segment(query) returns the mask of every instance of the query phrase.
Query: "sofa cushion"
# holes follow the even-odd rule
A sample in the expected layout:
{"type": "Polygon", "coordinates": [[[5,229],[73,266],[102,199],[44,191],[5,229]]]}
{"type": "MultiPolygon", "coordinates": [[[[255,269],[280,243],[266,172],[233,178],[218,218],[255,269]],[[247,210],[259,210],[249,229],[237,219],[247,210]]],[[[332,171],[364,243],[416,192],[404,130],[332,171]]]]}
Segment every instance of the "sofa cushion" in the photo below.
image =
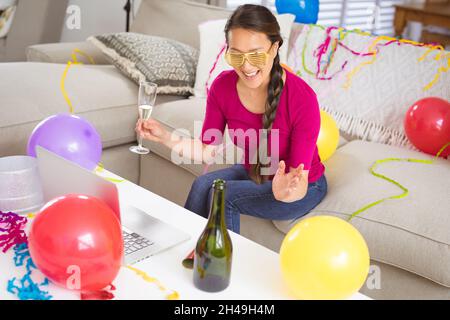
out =
{"type": "Polygon", "coordinates": [[[198,50],[190,46],[172,39],[135,33],[125,32],[95,36],[88,39],[90,41],[107,55],[114,65],[126,75],[137,83],[144,81],[155,82],[158,86],[158,94],[188,95],[193,93],[193,89],[196,73],[196,69],[198,58],[198,50]]]}
{"type": "MultiPolygon", "coordinates": [[[[450,161],[438,159],[432,164],[405,162],[390,162],[379,165],[376,171],[398,182],[409,189],[409,195],[400,199],[388,200],[370,208],[357,216],[350,221],[362,234],[367,242],[372,259],[404,269],[432,280],[450,288],[450,161]]],[[[372,175],[368,170],[376,160],[387,158],[407,158],[432,159],[431,156],[407,149],[369,142],[353,141],[340,148],[325,164],[328,183],[328,194],[324,199],[307,217],[319,215],[331,215],[346,219],[355,211],[372,202],[389,196],[402,194],[402,190],[393,184],[372,175]]],[[[275,227],[286,233],[298,220],[296,221],[274,221],[275,227]]]]}
{"type": "Polygon", "coordinates": [[[164,37],[176,40],[187,44],[195,48],[199,49],[199,40],[198,25],[203,22],[209,20],[222,19],[226,18],[231,14],[230,10],[224,8],[206,5],[194,1],[172,0],[143,0],[141,4],[135,20],[130,29],[134,32],[164,37]]]}
{"type": "Polygon", "coordinates": [[[49,44],[40,44],[29,46],[26,51],[27,57],[27,61],[33,62],[61,63],[65,64],[72,59],[72,54],[76,55],[78,60],[89,64],[88,57],[94,61],[96,65],[109,65],[110,63],[105,54],[90,42],[84,41],[86,42],[53,43],[49,44]]]}
{"type": "MultiPolygon", "coordinates": [[[[0,152],[2,156],[18,154],[25,154],[28,138],[35,126],[42,120],[51,115],[68,112],[69,108],[63,97],[60,87],[60,81],[66,66],[62,64],[34,63],[6,63],[0,64],[0,86],[2,93],[0,107],[0,152]]],[[[89,121],[93,124],[101,136],[104,148],[135,141],[135,125],[137,118],[137,85],[122,75],[114,66],[80,65],[72,65],[68,71],[65,83],[65,89],[73,104],[75,113],[89,121]]],[[[177,96],[158,96],[157,103],[179,99],[177,96]]]]}

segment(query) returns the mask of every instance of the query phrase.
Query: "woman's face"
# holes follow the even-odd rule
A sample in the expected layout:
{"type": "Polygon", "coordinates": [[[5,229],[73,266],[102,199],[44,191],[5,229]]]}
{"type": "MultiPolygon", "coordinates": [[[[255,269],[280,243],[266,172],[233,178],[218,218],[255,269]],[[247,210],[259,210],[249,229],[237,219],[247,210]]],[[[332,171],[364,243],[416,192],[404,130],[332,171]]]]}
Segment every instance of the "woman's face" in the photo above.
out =
{"type": "Polygon", "coordinates": [[[256,89],[263,85],[268,85],[270,77],[270,72],[272,68],[274,59],[278,50],[278,42],[272,44],[266,35],[262,33],[240,28],[229,30],[228,39],[228,51],[231,53],[265,52],[269,54],[265,66],[255,66],[249,63],[247,59],[245,59],[244,64],[238,68],[234,68],[245,86],[251,89],[256,89]]]}

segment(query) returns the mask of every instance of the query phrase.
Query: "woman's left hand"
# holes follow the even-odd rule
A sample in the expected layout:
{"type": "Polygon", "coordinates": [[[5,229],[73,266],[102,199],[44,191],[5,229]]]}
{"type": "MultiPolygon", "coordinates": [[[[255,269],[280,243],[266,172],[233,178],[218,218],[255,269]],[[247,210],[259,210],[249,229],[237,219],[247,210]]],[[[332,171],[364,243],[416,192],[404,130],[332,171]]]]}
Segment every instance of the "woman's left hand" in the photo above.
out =
{"type": "Polygon", "coordinates": [[[279,163],[277,171],[273,179],[272,184],[272,189],[275,199],[280,201],[287,202],[291,202],[297,200],[295,196],[297,190],[300,186],[304,165],[300,164],[297,168],[291,169],[289,173],[285,173],[286,164],[282,159],[279,163]]]}

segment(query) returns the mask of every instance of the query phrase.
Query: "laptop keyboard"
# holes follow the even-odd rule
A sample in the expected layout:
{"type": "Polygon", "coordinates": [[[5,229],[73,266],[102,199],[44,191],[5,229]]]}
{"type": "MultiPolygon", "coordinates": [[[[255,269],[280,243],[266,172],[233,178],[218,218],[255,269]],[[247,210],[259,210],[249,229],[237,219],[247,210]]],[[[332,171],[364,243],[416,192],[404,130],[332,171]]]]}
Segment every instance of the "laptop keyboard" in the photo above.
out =
{"type": "Polygon", "coordinates": [[[124,230],[122,230],[123,234],[125,255],[131,254],[138,251],[148,247],[154,244],[154,243],[136,233],[131,233],[124,230]]]}

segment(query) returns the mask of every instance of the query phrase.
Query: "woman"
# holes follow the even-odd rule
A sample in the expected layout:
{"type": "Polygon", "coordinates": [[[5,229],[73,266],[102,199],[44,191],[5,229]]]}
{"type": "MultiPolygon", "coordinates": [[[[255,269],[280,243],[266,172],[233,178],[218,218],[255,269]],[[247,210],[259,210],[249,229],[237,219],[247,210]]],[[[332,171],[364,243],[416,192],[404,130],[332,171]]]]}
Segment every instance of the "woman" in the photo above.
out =
{"type": "MultiPolygon", "coordinates": [[[[209,137],[212,129],[223,133],[227,124],[229,131],[244,132],[266,129],[270,132],[266,140],[257,139],[257,152],[250,151],[250,142],[232,137],[234,142],[245,151],[244,164],[238,164],[226,169],[208,173],[197,178],[194,182],[185,205],[186,208],[204,217],[208,216],[209,202],[212,182],[219,178],[227,180],[226,199],[226,221],[228,228],[238,233],[240,229],[240,213],[273,220],[292,220],[303,216],[316,206],[325,196],[327,189],[323,166],[318,155],[316,143],[320,127],[320,113],[315,93],[303,80],[291,73],[284,70],[280,64],[278,52],[283,43],[276,18],[266,7],[255,5],[243,5],[236,9],[226,24],[225,31],[227,44],[226,61],[235,69],[222,72],[212,83],[207,100],[206,114],[201,137],[201,149],[184,155],[196,160],[206,161],[214,157],[215,145],[222,141],[209,137]],[[265,147],[273,164],[275,158],[281,159],[275,163],[275,172],[267,173],[267,162],[260,159],[259,152],[265,147]],[[276,131],[277,140],[271,144],[272,138],[276,131]]],[[[156,120],[151,119],[144,122],[137,122],[136,131],[146,139],[162,143],[173,150],[187,150],[195,143],[195,139],[182,138],[178,136],[174,139],[156,120]]]]}

